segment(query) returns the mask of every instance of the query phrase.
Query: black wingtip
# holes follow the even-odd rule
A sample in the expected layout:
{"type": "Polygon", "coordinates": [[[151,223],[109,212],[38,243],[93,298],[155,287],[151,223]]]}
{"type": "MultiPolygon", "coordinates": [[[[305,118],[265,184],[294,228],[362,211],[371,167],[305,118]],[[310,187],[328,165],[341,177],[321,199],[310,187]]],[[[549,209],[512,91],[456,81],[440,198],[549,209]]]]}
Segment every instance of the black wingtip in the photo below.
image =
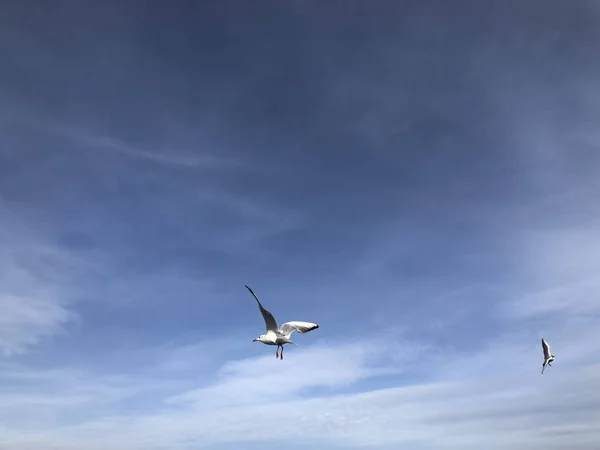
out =
{"type": "Polygon", "coordinates": [[[261,305],[259,300],[258,299],[258,298],[251,288],[249,286],[245,285],[245,286],[250,292],[256,300],[261,307],[262,309],[262,305],[261,305]]]}

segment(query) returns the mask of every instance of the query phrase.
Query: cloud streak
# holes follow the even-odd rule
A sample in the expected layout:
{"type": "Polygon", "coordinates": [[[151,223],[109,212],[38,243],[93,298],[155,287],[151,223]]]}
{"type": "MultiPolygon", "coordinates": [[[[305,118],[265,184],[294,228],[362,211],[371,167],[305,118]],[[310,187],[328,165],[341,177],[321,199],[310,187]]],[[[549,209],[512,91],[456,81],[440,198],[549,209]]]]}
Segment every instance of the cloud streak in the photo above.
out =
{"type": "MultiPolygon", "coordinates": [[[[400,364],[387,364],[381,353],[373,356],[372,347],[351,344],[332,350],[316,347],[291,352],[286,368],[267,357],[227,363],[222,369],[225,378],[210,384],[201,390],[189,391],[177,397],[163,397],[164,404],[151,414],[98,414],[97,418],[57,430],[40,432],[36,438],[5,437],[6,448],[39,448],[54,443],[61,448],[78,445],[93,448],[96,441],[115,448],[142,448],[157,449],[169,446],[205,445],[209,447],[235,442],[248,448],[285,439],[291,448],[300,448],[308,436],[335,446],[364,448],[372,446],[414,445],[418,448],[477,448],[486,439],[492,448],[524,448],[541,449],[547,446],[570,445],[574,448],[589,448],[600,432],[595,426],[600,416],[595,407],[600,399],[594,386],[600,371],[600,361],[571,365],[557,361],[550,376],[541,377],[531,361],[520,366],[511,360],[512,369],[505,374],[496,374],[491,367],[486,375],[479,374],[473,357],[456,357],[456,364],[463,369],[463,379],[440,381],[366,391],[310,394],[306,387],[353,385],[360,381],[388,373],[397,378],[407,369],[400,364]],[[272,414],[280,415],[286,419],[273,427],[272,414]]],[[[109,387],[105,394],[81,398],[82,406],[96,411],[101,402],[112,401],[117,397],[104,395],[111,391],[121,395],[137,384],[138,391],[155,384],[148,378],[145,385],[139,385],[139,379],[126,381],[120,390],[109,387]]],[[[500,347],[488,351],[490,360],[507,360],[510,348],[500,347]]],[[[60,411],[73,406],[56,401],[51,404],[60,411]]],[[[30,405],[23,397],[18,403],[25,409],[30,405]]],[[[444,375],[446,367],[443,360],[437,370],[444,375]]],[[[62,395],[73,396],[73,386],[62,395]]],[[[413,357],[419,359],[426,356],[418,351],[413,357]]],[[[30,422],[40,413],[31,412],[30,422]]],[[[79,381],[68,386],[81,385],[79,381]]]]}
{"type": "Polygon", "coordinates": [[[3,219],[3,226],[0,232],[0,245],[3,250],[0,257],[0,352],[9,355],[23,352],[44,340],[64,331],[64,326],[77,317],[69,306],[75,291],[69,284],[75,276],[75,267],[82,263],[51,241],[51,237],[22,223],[6,204],[0,203],[0,209],[3,219]]]}
{"type": "Polygon", "coordinates": [[[142,160],[151,161],[156,163],[187,168],[217,169],[230,168],[238,168],[242,167],[239,161],[232,159],[207,155],[199,156],[197,151],[190,152],[186,155],[176,153],[171,151],[167,152],[151,151],[134,147],[118,139],[111,137],[95,137],[78,131],[70,130],[61,127],[58,132],[64,136],[73,139],[79,144],[85,147],[95,148],[101,150],[108,150],[133,158],[142,160]]]}

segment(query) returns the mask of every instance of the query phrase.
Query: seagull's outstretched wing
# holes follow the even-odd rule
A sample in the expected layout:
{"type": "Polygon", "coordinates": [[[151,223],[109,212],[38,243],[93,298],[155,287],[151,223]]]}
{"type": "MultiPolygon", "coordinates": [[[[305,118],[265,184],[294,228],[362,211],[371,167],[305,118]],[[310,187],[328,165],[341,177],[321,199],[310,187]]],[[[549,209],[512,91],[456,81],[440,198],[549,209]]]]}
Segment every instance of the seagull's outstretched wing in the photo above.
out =
{"type": "Polygon", "coordinates": [[[543,337],[542,340],[542,345],[544,356],[545,360],[546,359],[550,358],[551,353],[550,352],[549,344],[547,342],[543,337]]]}
{"type": "Polygon", "coordinates": [[[289,338],[289,337],[295,330],[302,334],[306,333],[315,329],[319,328],[319,325],[312,323],[308,322],[292,321],[294,322],[289,322],[282,324],[281,329],[284,335],[289,338]]]}
{"type": "Polygon", "coordinates": [[[277,331],[278,327],[275,319],[271,313],[263,307],[259,300],[250,287],[244,286],[249,290],[256,300],[265,322],[267,331],[277,331]]]}

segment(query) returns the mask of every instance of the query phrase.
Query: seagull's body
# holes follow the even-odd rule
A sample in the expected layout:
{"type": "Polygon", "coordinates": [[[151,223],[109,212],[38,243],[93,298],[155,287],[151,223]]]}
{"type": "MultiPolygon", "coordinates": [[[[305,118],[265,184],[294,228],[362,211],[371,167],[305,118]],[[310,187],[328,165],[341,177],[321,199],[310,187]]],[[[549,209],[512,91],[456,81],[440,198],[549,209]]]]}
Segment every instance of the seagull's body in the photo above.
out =
{"type": "Polygon", "coordinates": [[[542,337],[542,345],[544,356],[544,360],[541,373],[543,374],[546,367],[546,366],[550,366],[551,368],[551,362],[554,361],[555,357],[550,351],[549,345],[546,340],[542,337]]]}
{"type": "Polygon", "coordinates": [[[287,322],[278,327],[276,320],[270,312],[263,307],[259,300],[250,287],[246,286],[257,302],[262,315],[265,321],[266,329],[266,333],[253,340],[253,342],[261,342],[266,345],[277,345],[276,358],[279,358],[279,347],[281,347],[281,359],[283,359],[283,346],[286,344],[295,344],[290,338],[293,332],[297,331],[302,334],[306,333],[315,329],[319,328],[319,325],[308,322],[298,322],[300,321],[287,322]]]}

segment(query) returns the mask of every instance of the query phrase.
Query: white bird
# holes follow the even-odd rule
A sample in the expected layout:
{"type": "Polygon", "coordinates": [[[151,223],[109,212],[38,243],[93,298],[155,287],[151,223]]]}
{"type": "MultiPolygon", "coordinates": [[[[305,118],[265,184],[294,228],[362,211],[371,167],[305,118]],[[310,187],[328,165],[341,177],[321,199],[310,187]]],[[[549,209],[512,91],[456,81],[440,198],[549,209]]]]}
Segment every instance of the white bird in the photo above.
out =
{"type": "Polygon", "coordinates": [[[550,362],[554,361],[555,357],[554,355],[550,353],[550,349],[549,345],[546,340],[542,337],[542,345],[544,356],[544,360],[541,373],[543,374],[546,366],[551,366],[550,362]]]}
{"type": "Polygon", "coordinates": [[[294,331],[304,334],[315,329],[319,328],[319,325],[313,323],[296,321],[283,323],[280,328],[279,328],[275,319],[271,313],[263,307],[259,300],[250,287],[245,286],[255,298],[266,324],[266,333],[253,340],[253,342],[261,342],[267,345],[277,345],[276,358],[279,358],[279,347],[281,347],[281,359],[283,359],[283,348],[284,344],[296,344],[290,340],[290,337],[294,331]]]}

